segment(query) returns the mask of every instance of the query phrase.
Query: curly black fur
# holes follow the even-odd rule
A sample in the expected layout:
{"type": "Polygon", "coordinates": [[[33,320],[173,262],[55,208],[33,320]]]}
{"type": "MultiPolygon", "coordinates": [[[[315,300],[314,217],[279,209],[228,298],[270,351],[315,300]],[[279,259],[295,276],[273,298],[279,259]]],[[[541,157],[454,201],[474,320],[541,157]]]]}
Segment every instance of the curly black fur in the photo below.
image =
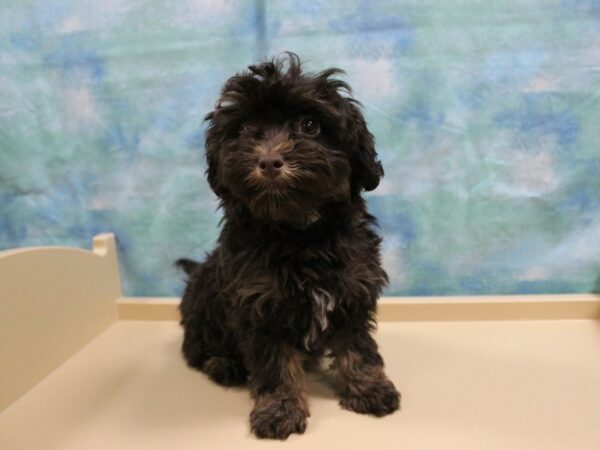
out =
{"type": "Polygon", "coordinates": [[[399,394],[383,372],[383,361],[370,334],[375,324],[376,301],[388,279],[380,263],[380,238],[374,230],[375,219],[368,213],[360,192],[375,189],[384,173],[357,101],[350,97],[350,87],[335,76],[344,72],[332,68],[316,74],[303,73],[297,56],[288,52],[287,56],[254,66],[226,81],[215,109],[205,117],[209,123],[206,140],[207,176],[211,187],[219,197],[224,213],[223,226],[217,246],[201,264],[184,258],[177,262],[190,276],[180,307],[184,332],[183,353],[188,365],[204,372],[217,383],[228,386],[248,384],[257,402],[251,416],[251,428],[257,436],[284,439],[291,433],[303,433],[309,415],[302,382],[303,362],[320,358],[329,350],[341,382],[340,403],[344,408],[379,416],[391,413],[399,407],[399,394]],[[279,158],[282,165],[276,177],[268,176],[259,160],[263,155],[279,158]]]}

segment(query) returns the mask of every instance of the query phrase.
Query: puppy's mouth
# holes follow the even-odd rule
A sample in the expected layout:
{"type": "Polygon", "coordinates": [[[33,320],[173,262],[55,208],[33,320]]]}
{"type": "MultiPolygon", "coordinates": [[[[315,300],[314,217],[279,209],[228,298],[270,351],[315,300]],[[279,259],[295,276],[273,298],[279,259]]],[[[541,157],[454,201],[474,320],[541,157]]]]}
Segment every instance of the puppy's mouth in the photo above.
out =
{"type": "Polygon", "coordinates": [[[321,217],[318,211],[317,199],[309,193],[304,191],[294,183],[282,177],[265,179],[258,183],[254,184],[254,193],[251,197],[247,198],[247,204],[250,210],[256,217],[267,220],[277,222],[284,222],[301,227],[314,223],[321,217]]]}

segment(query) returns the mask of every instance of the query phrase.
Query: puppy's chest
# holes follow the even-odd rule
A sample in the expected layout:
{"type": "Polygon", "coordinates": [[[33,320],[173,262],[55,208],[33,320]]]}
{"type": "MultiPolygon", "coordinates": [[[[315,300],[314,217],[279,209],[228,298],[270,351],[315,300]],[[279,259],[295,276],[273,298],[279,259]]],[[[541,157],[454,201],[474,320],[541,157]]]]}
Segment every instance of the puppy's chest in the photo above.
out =
{"type": "MultiPolygon", "coordinates": [[[[351,265],[347,254],[338,250],[335,245],[307,245],[293,251],[281,252],[274,259],[272,252],[269,258],[262,258],[259,253],[255,261],[262,261],[259,278],[264,281],[259,284],[253,282],[254,286],[247,291],[253,293],[261,291],[257,298],[265,299],[263,310],[268,311],[265,317],[266,321],[274,321],[273,325],[284,330],[287,335],[293,338],[297,345],[309,351],[317,350],[343,321],[344,311],[348,310],[348,291],[353,285],[351,265]]],[[[248,274],[247,280],[254,280],[254,274],[248,274]]]]}
{"type": "Polygon", "coordinates": [[[293,328],[297,330],[300,345],[307,351],[315,350],[321,343],[325,341],[328,334],[332,333],[334,324],[332,320],[339,312],[341,305],[341,271],[325,264],[316,264],[309,261],[295,268],[295,272],[287,277],[284,302],[290,306],[290,319],[293,323],[293,328]]]}

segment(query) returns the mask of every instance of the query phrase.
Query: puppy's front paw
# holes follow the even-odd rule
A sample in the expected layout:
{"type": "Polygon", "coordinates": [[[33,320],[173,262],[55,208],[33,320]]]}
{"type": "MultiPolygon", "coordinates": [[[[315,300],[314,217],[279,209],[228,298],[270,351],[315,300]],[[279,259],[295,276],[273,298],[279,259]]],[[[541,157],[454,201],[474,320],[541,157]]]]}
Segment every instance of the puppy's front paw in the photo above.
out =
{"type": "Polygon", "coordinates": [[[295,399],[286,399],[277,401],[257,402],[250,416],[251,429],[257,437],[262,438],[279,439],[283,440],[287,439],[290,434],[294,433],[303,434],[306,428],[308,412],[302,408],[299,401],[295,399]]]}
{"type": "Polygon", "coordinates": [[[340,405],[345,409],[362,414],[371,414],[380,417],[390,414],[399,409],[400,403],[400,394],[390,380],[386,379],[381,379],[363,386],[356,386],[345,390],[340,401],[340,405]]]}

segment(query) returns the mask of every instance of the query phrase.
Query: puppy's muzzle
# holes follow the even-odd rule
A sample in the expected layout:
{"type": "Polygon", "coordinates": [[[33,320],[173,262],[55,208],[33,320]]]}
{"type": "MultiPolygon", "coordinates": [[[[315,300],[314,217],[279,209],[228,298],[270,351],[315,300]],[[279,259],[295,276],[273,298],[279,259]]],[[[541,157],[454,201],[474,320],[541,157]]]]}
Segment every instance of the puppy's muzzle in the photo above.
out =
{"type": "Polygon", "coordinates": [[[285,168],[285,164],[283,152],[290,150],[294,146],[287,132],[276,131],[266,134],[265,138],[256,148],[258,155],[258,167],[262,176],[273,179],[279,176],[285,168]]]}

